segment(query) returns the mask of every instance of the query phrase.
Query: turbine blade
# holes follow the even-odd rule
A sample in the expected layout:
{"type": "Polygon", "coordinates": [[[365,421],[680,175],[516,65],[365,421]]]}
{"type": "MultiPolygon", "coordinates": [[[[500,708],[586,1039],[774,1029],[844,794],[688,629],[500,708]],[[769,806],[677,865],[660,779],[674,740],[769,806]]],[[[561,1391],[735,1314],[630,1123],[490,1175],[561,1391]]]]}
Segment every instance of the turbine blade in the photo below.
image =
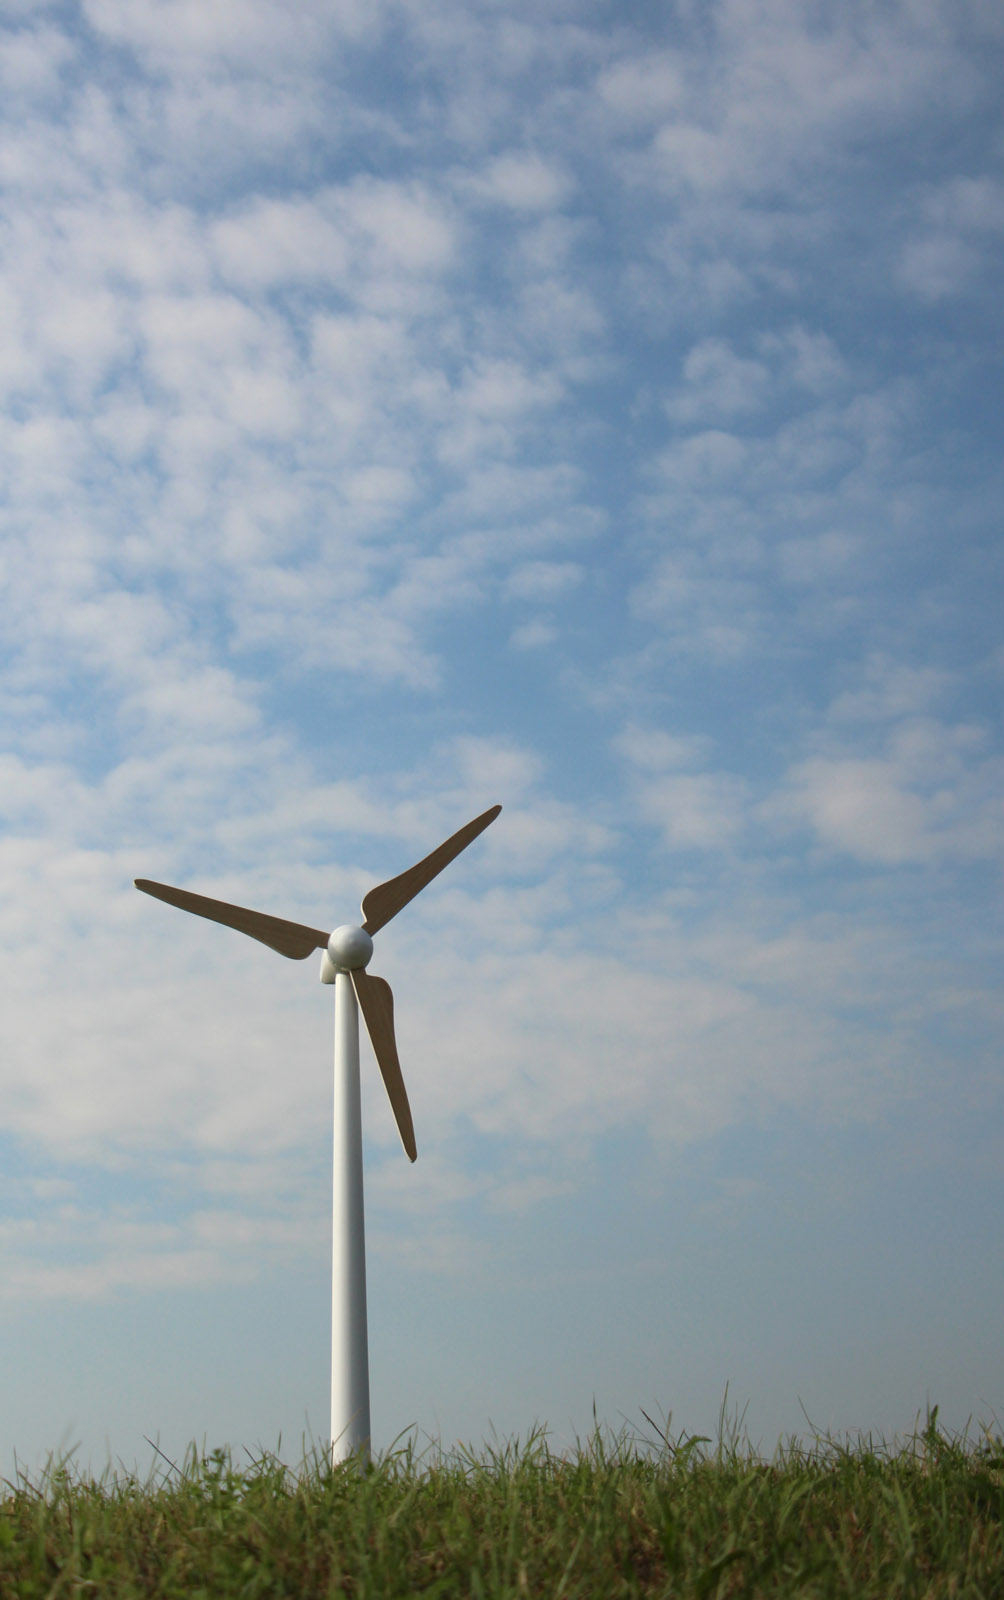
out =
{"type": "Polygon", "coordinates": [[[241,931],[290,959],[305,959],[313,950],[327,947],[328,934],[296,923],[149,880],[134,880],[135,886],[142,891],[177,907],[241,931]]]}
{"type": "Polygon", "coordinates": [[[459,830],[425,858],[398,876],[370,890],[363,899],[361,908],[365,919],[363,926],[371,935],[385,925],[430,882],[495,819],[502,809],[501,805],[496,805],[459,830]]]}
{"type": "Polygon", "coordinates": [[[381,978],[371,975],[362,968],[352,969],[350,974],[384,1082],[406,1154],[413,1163],[418,1158],[411,1113],[397,1052],[393,1018],[393,996],[389,984],[381,978]]]}

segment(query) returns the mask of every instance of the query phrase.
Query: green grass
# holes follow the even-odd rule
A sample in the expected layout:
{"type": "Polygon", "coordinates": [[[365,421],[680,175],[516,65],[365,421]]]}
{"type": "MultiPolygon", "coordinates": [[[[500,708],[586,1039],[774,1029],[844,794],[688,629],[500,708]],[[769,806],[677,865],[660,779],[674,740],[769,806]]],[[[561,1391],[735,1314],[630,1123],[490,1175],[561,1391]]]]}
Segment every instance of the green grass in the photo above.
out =
{"type": "Polygon", "coordinates": [[[978,1446],[938,1430],[937,1408],[905,1445],[839,1442],[818,1435],[810,1448],[791,1440],[764,1461],[723,1422],[717,1442],[662,1434],[654,1451],[638,1440],[592,1438],[568,1457],[552,1454],[544,1431],[496,1446],[417,1458],[412,1443],[392,1450],[361,1472],[355,1464],[333,1469],[318,1455],[293,1472],[271,1453],[239,1466],[227,1451],[191,1452],[179,1467],[162,1462],[146,1479],[109,1471],[99,1480],[52,1462],[37,1483],[21,1472],[0,1496],[0,1595],[5,1600],[135,1597],[368,1597],[439,1596],[610,1600],[622,1596],[675,1596],[711,1600],[726,1596],[1004,1597],[1004,1442],[987,1431],[978,1446]]]}

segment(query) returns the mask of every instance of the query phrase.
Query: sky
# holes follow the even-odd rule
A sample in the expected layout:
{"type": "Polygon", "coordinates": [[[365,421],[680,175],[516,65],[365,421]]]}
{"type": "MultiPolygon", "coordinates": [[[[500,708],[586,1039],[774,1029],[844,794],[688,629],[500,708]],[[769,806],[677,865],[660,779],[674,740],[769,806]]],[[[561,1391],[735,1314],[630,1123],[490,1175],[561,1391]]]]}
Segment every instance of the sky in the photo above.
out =
{"type": "Polygon", "coordinates": [[[315,969],[134,891],[147,876],[321,928],[357,920],[359,898],[495,803],[499,820],[378,936],[371,970],[390,981],[419,1154],[407,1162],[368,1045],[362,1059],[373,1438],[479,1444],[545,1426],[557,1451],[604,1428],[714,1435],[723,1401],[764,1454],[795,1433],[906,1435],[933,1404],[948,1429],[1004,1426],[1004,1094],[1002,1090],[1002,320],[1004,11],[986,0],[254,0],[0,0],[0,1475],[70,1449],[81,1466],[178,1456],[190,1442],[299,1456],[328,1437],[332,996],[315,969]]]}

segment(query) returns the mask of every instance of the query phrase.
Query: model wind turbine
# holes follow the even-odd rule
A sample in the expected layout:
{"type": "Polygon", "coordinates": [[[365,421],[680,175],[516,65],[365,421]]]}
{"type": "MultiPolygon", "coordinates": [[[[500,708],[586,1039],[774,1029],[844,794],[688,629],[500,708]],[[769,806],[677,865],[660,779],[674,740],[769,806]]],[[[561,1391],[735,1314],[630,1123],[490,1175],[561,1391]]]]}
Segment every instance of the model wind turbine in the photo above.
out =
{"type": "Polygon", "coordinates": [[[323,950],[320,980],[335,987],[331,1416],[331,1447],[333,1462],[369,1452],[370,1429],[358,1016],[361,1008],[406,1153],[413,1162],[417,1154],[412,1119],[396,1047],[391,986],[365,970],[373,952],[372,935],[384,926],[496,818],[502,807],[497,805],[470,822],[409,870],[369,891],[362,901],[363,926],[343,925],[329,933],[149,880],[135,879],[135,887],[168,903],[241,931],[290,959],[305,959],[316,949],[323,950]]]}

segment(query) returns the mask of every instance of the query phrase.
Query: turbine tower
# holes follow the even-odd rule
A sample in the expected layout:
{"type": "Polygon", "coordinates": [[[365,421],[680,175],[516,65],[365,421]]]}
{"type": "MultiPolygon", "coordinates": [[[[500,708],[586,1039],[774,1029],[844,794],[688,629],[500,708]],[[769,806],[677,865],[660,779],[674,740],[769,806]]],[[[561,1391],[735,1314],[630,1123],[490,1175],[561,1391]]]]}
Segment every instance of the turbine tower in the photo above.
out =
{"type": "Polygon", "coordinates": [[[493,821],[502,809],[498,804],[472,820],[410,869],[367,892],[362,902],[363,925],[341,925],[330,933],[146,879],[134,880],[136,888],[177,907],[241,931],[290,959],[306,959],[316,948],[322,951],[320,979],[335,988],[331,1407],[331,1454],[334,1463],[356,1456],[363,1461],[369,1454],[370,1426],[358,1014],[361,1009],[405,1150],[413,1163],[417,1155],[412,1119],[396,1047],[390,984],[365,970],[373,952],[373,937],[493,821]]]}

